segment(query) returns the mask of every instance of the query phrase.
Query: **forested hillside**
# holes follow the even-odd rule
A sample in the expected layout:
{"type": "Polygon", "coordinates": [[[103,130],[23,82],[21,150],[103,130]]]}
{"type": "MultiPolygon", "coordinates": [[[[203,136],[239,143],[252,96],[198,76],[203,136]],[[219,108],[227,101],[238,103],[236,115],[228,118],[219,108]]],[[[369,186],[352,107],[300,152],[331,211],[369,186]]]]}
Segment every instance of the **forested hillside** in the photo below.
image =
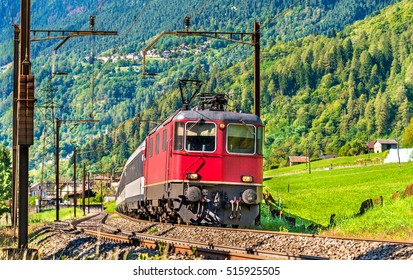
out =
{"type": "Polygon", "coordinates": [[[395,138],[408,127],[412,115],[413,85],[413,2],[404,0],[402,3],[385,9],[377,16],[349,26],[342,32],[331,38],[323,36],[312,36],[289,43],[277,45],[269,49],[265,56],[270,57],[263,74],[263,108],[267,126],[267,145],[269,149],[267,159],[275,164],[285,161],[286,155],[297,154],[307,154],[307,147],[314,158],[323,153],[338,153],[344,155],[357,154],[364,151],[366,142],[389,137],[395,138]]]}
{"type": "MultiPolygon", "coordinates": [[[[303,154],[308,149],[314,158],[321,152],[346,152],[344,146],[367,141],[368,137],[391,136],[394,132],[394,124],[399,120],[401,131],[410,119],[411,84],[408,78],[411,37],[411,4],[407,0],[379,13],[382,8],[397,1],[354,1],[350,0],[332,1],[238,1],[234,0],[193,2],[173,0],[145,1],[138,0],[112,1],[76,1],[33,1],[32,29],[89,29],[89,15],[96,15],[96,30],[117,30],[120,36],[71,39],[59,50],[54,67],[68,74],[50,79],[52,64],[51,53],[57,42],[33,43],[33,72],[36,76],[38,105],[53,101],[61,107],[55,109],[56,115],[63,119],[85,119],[91,116],[99,120],[99,124],[62,125],[62,156],[70,154],[75,143],[84,150],[98,150],[102,152],[80,155],[80,161],[86,159],[94,165],[104,155],[102,165],[104,170],[114,170],[123,164],[126,158],[153,126],[153,122],[125,121],[139,114],[142,120],[160,120],[179,107],[177,80],[181,78],[201,79],[206,82],[203,90],[231,93],[232,106],[248,111],[252,110],[252,48],[198,38],[164,38],[153,47],[161,57],[148,61],[147,68],[160,74],[153,78],[141,78],[141,62],[121,55],[138,54],[153,36],[165,30],[183,30],[183,16],[191,15],[191,30],[246,31],[251,33],[254,21],[262,21],[262,112],[267,128],[267,167],[283,164],[289,154],[303,154]],[[166,51],[173,51],[174,55],[165,60],[162,55],[166,51]],[[352,26],[343,27],[367,16],[371,17],[352,26]],[[287,7],[292,8],[277,18],[277,15],[287,7]],[[108,57],[118,58],[106,63],[108,57]],[[196,51],[200,45],[204,46],[201,52],[196,51]],[[92,52],[96,59],[89,59],[92,52]]],[[[0,139],[11,143],[11,114],[12,68],[1,71],[0,139]]],[[[18,17],[18,9],[12,1],[5,1],[1,10],[0,65],[7,65],[12,58],[11,23],[18,17]]],[[[36,115],[36,142],[30,153],[37,166],[43,156],[43,143],[51,161],[54,147],[51,115],[46,115],[50,120],[44,134],[44,110],[39,106],[36,115]]]]}
{"type": "MultiPolygon", "coordinates": [[[[337,153],[341,155],[352,155],[364,153],[367,142],[382,138],[401,136],[408,126],[412,115],[413,85],[413,3],[409,1],[403,2],[382,10],[380,14],[347,27],[333,36],[319,36],[311,35],[302,39],[277,44],[264,49],[262,56],[261,88],[262,100],[262,117],[266,124],[266,164],[267,168],[285,165],[289,155],[305,155],[309,153],[312,158],[317,158],[320,154],[337,153]]],[[[246,62],[238,63],[222,73],[216,68],[211,69],[207,86],[215,90],[232,93],[233,106],[245,111],[253,111],[253,85],[252,80],[253,62],[251,56],[246,62]]],[[[156,113],[164,112],[165,108],[151,108],[156,113]]]]}
{"type": "MultiPolygon", "coordinates": [[[[89,15],[96,15],[96,30],[108,29],[117,30],[124,36],[121,46],[128,47],[135,51],[137,46],[141,46],[144,41],[160,32],[170,29],[183,29],[183,18],[187,15],[192,16],[192,27],[197,30],[220,30],[224,31],[243,30],[251,27],[251,22],[258,21],[263,22],[269,20],[287,8],[292,8],[289,13],[272,21],[263,37],[264,41],[289,40],[303,37],[310,34],[332,34],[347,25],[368,15],[375,13],[387,5],[397,2],[397,0],[307,0],[303,1],[291,0],[232,0],[210,1],[154,0],[76,0],[68,1],[50,0],[46,1],[38,0],[32,0],[32,29],[85,30],[89,29],[89,15]]],[[[12,45],[13,31],[12,25],[19,22],[20,1],[8,0],[2,0],[0,14],[0,43],[1,49],[0,66],[12,60],[12,49],[7,47],[12,45]]],[[[81,41],[77,41],[67,49],[90,52],[90,46],[81,41]]],[[[115,38],[108,38],[100,43],[99,49],[104,50],[113,47],[119,40],[115,38]]],[[[33,44],[33,52],[34,56],[44,51],[45,46],[56,46],[54,42],[45,44],[33,44]]],[[[45,50],[50,55],[51,47],[45,50]]]]}

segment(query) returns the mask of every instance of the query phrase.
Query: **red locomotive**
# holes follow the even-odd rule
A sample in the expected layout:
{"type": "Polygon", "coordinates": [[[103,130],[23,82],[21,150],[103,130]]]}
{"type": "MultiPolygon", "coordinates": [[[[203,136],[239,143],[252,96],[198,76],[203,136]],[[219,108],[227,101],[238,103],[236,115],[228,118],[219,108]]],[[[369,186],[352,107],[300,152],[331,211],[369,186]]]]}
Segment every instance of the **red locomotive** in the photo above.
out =
{"type": "Polygon", "coordinates": [[[188,102],[183,102],[184,106],[155,128],[127,161],[122,174],[116,197],[117,211],[138,217],[166,221],[175,221],[179,223],[195,224],[245,226],[254,224],[259,216],[259,209],[262,198],[263,154],[263,145],[264,127],[259,117],[252,114],[224,111],[227,101],[223,94],[211,96],[201,95],[202,107],[188,110],[188,102]]]}

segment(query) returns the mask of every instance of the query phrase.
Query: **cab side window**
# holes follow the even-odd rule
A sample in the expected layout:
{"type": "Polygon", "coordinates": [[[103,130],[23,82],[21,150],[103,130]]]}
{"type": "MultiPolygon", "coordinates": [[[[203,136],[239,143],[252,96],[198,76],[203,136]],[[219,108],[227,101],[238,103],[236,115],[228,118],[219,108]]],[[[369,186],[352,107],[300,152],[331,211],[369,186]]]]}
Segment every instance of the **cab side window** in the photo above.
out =
{"type": "Polygon", "coordinates": [[[174,149],[175,151],[179,151],[183,149],[184,135],[184,123],[182,122],[177,122],[176,124],[175,122],[174,135],[174,149]]]}

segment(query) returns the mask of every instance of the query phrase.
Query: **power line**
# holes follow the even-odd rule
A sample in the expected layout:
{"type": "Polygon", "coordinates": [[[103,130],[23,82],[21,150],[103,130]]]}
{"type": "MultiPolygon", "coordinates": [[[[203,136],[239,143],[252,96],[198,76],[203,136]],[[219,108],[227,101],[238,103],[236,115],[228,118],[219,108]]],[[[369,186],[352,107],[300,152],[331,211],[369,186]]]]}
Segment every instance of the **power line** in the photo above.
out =
{"type": "MultiPolygon", "coordinates": [[[[126,31],[124,35],[120,40],[117,45],[114,49],[114,53],[116,53],[122,45],[125,39],[130,35],[131,31],[135,26],[138,21],[144,14],[154,0],[148,0],[143,8],[142,8],[137,16],[135,16],[134,20],[127,30],[126,31]]],[[[207,0],[202,3],[200,3],[190,15],[200,14],[205,7],[211,0],[207,0]]],[[[97,81],[97,78],[101,73],[106,66],[109,61],[108,59],[107,61],[105,61],[96,74],[95,78],[97,81]]],[[[171,22],[169,26],[169,28],[175,24],[171,22]]]]}

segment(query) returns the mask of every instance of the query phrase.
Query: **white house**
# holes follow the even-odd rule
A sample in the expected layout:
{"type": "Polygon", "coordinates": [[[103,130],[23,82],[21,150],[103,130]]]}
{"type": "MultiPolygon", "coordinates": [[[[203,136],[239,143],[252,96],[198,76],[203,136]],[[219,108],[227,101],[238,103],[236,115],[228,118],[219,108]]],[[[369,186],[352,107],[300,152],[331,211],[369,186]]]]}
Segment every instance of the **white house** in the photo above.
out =
{"type": "Polygon", "coordinates": [[[395,140],[377,140],[374,144],[374,152],[376,153],[380,153],[387,150],[393,149],[397,149],[398,142],[395,140]]]}

